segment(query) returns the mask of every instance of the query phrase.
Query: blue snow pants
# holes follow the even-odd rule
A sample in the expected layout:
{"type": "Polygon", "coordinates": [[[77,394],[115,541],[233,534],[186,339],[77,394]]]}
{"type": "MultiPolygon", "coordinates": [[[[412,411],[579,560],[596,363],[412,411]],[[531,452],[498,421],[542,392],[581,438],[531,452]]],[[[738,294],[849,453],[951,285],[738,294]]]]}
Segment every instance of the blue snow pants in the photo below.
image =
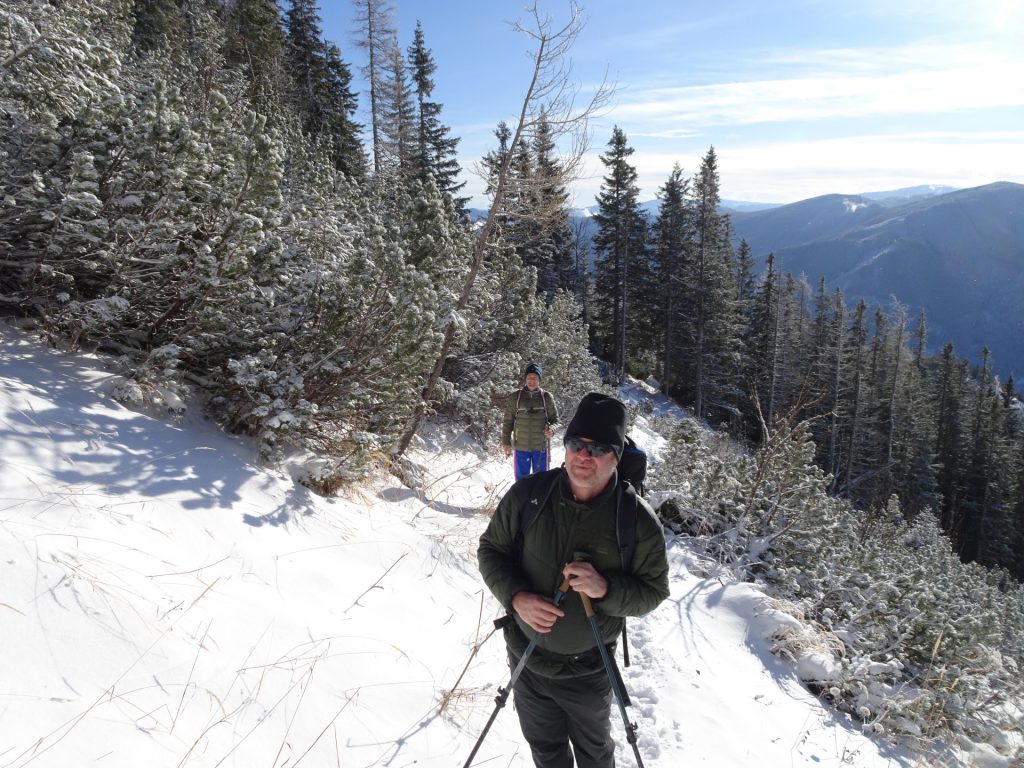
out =
{"type": "Polygon", "coordinates": [[[535,451],[528,451],[514,450],[514,479],[518,480],[530,474],[546,471],[548,468],[548,459],[547,450],[535,451]]]}

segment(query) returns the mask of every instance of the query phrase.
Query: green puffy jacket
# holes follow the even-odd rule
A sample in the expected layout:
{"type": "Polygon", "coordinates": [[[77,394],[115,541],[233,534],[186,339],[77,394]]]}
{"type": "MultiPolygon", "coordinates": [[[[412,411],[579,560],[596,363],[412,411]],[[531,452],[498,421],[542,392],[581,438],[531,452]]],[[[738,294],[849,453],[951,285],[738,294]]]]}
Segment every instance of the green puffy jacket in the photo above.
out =
{"type": "Polygon", "coordinates": [[[532,391],[525,386],[510,395],[506,406],[502,429],[502,445],[507,446],[514,445],[515,449],[523,451],[546,451],[548,442],[544,432],[544,427],[557,423],[557,412],[554,401],[550,393],[538,388],[532,391]]]}
{"type": "MultiPolygon", "coordinates": [[[[512,597],[521,590],[553,597],[563,579],[561,571],[578,550],[587,553],[593,566],[609,582],[606,597],[592,601],[605,642],[612,649],[627,617],[648,613],[669,596],[667,555],[662,527],[647,503],[635,495],[630,487],[614,479],[603,493],[586,503],[574,501],[563,468],[524,477],[513,485],[503,498],[480,540],[478,551],[479,568],[488,588],[516,619],[505,627],[505,638],[510,651],[520,658],[535,631],[511,611],[512,597]],[[636,497],[637,521],[635,550],[628,573],[623,571],[616,533],[616,504],[633,504],[632,497],[636,497]],[[528,504],[542,504],[552,483],[556,484],[547,504],[523,535],[521,548],[517,540],[521,511],[528,504]]],[[[566,615],[557,621],[551,631],[540,635],[537,647],[526,664],[530,670],[548,677],[574,677],[604,669],[580,596],[569,590],[561,605],[566,615]]]]}

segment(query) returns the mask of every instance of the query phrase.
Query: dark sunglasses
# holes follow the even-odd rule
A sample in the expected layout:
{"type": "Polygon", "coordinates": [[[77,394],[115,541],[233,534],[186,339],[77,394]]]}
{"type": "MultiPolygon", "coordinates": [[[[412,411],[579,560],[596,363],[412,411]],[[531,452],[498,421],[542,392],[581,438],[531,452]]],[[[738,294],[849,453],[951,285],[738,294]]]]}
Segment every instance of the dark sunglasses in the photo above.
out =
{"type": "Polygon", "coordinates": [[[602,443],[584,442],[576,438],[566,438],[564,442],[565,447],[570,451],[576,453],[584,451],[592,458],[599,458],[613,452],[613,448],[602,443]]]}

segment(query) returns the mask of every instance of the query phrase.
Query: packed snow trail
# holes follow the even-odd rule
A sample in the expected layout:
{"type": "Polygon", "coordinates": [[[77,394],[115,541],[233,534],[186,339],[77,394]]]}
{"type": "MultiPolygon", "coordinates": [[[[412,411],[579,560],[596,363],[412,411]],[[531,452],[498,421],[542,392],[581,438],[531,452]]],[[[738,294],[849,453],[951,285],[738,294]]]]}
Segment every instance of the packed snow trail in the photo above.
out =
{"type": "MultiPolygon", "coordinates": [[[[423,484],[414,492],[387,476],[347,490],[343,499],[318,498],[284,472],[261,466],[249,441],[225,435],[193,410],[177,421],[128,409],[108,397],[117,381],[100,357],[61,354],[0,327],[0,768],[186,768],[241,767],[448,768],[462,765],[494,705],[495,688],[509,679],[503,644],[497,634],[472,653],[502,610],[484,589],[474,558],[478,538],[511,476],[509,465],[450,426],[436,425],[418,441],[411,458],[423,469],[423,484]]],[[[790,667],[769,652],[771,633],[791,621],[751,586],[737,583],[702,564],[684,541],[671,541],[672,597],[647,618],[629,621],[633,666],[623,671],[634,705],[630,712],[647,768],[691,766],[794,768],[909,766],[839,722],[797,683],[790,667]]],[[[511,705],[499,714],[475,765],[527,768],[532,764],[511,705]]],[[[616,718],[620,767],[634,761],[616,718]]]]}

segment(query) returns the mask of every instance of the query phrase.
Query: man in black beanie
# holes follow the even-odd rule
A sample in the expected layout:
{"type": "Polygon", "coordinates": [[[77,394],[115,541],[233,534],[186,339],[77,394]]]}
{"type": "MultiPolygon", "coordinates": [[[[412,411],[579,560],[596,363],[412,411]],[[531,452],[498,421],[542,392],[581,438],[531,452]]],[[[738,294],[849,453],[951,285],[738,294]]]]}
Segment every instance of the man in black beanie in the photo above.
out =
{"type": "Polygon", "coordinates": [[[570,592],[558,606],[551,599],[564,579],[569,579],[571,590],[591,598],[605,644],[612,655],[626,616],[646,615],[669,595],[667,556],[662,528],[650,507],[625,483],[618,482],[616,467],[625,443],[626,409],[621,401],[598,392],[584,395],[565,433],[565,467],[529,476],[516,482],[504,496],[481,539],[477,558],[485,583],[514,619],[503,627],[511,665],[514,669],[534,634],[539,641],[513,687],[515,706],[537,768],[614,768],[614,749],[609,720],[613,691],[580,598],[570,592]],[[634,548],[626,563],[620,549],[617,520],[625,512],[635,524],[634,548]]]}

